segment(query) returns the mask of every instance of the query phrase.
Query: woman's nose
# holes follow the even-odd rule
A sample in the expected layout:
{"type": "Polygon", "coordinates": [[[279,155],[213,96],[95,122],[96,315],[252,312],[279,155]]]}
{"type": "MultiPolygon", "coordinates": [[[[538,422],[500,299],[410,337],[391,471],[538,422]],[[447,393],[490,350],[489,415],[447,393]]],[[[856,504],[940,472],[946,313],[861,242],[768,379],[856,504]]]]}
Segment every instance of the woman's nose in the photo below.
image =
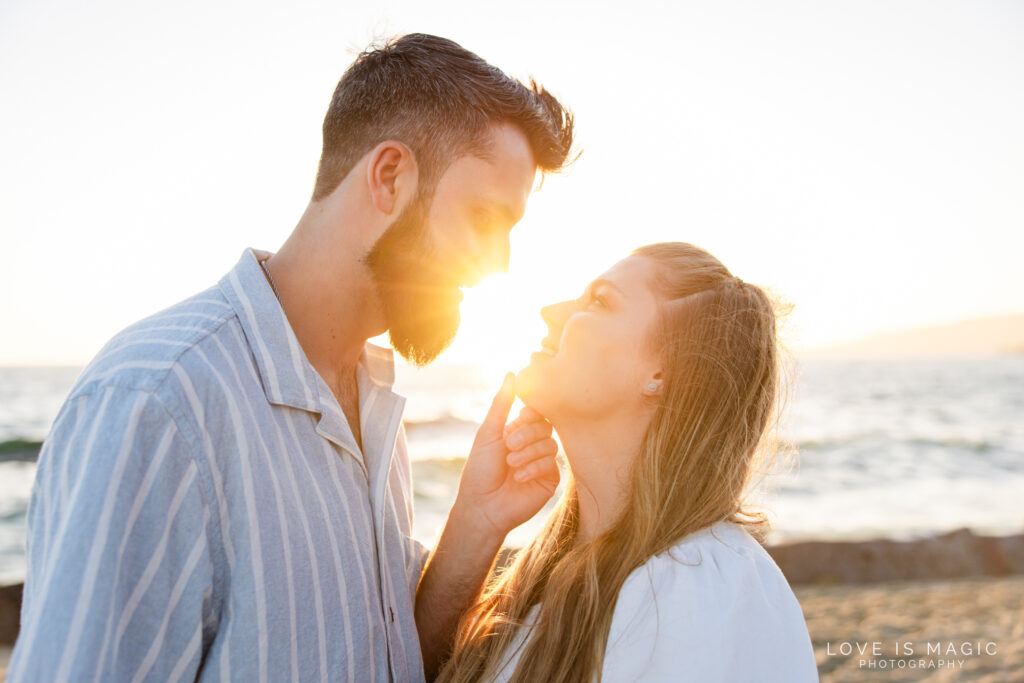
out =
{"type": "Polygon", "coordinates": [[[556,329],[561,327],[564,323],[575,303],[571,301],[564,301],[546,306],[541,309],[541,314],[542,318],[549,327],[556,329]]]}

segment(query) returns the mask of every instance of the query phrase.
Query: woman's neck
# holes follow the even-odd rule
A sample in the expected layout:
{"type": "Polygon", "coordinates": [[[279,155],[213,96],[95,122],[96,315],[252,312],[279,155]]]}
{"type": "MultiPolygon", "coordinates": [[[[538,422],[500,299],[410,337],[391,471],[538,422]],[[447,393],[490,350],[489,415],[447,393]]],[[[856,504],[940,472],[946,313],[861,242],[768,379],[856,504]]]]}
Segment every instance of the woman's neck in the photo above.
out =
{"type": "Polygon", "coordinates": [[[579,420],[567,419],[556,421],[554,425],[567,456],[576,484],[579,509],[577,544],[590,542],[610,527],[619,517],[628,499],[631,469],[638,454],[650,416],[620,415],[609,418],[579,420]]]}

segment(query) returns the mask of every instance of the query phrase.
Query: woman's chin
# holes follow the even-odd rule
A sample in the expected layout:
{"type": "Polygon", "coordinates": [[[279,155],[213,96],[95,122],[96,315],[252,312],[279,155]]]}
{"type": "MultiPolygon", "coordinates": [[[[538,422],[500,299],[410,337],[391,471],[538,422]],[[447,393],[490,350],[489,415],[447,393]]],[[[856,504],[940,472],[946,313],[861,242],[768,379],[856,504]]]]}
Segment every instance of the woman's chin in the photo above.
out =
{"type": "Polygon", "coordinates": [[[544,415],[554,406],[548,405],[552,402],[546,399],[548,393],[547,387],[550,383],[550,377],[543,366],[547,356],[537,358],[542,354],[533,354],[530,363],[516,374],[516,394],[524,404],[544,415]]]}

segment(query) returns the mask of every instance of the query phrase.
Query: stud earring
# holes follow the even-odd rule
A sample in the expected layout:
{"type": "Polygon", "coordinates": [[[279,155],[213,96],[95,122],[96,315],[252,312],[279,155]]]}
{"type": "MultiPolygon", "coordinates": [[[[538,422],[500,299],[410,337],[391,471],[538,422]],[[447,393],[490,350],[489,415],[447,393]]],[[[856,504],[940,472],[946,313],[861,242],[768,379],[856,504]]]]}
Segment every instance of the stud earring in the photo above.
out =
{"type": "Polygon", "coordinates": [[[647,385],[647,389],[650,393],[654,393],[657,391],[658,387],[657,383],[652,382],[647,385]]]}

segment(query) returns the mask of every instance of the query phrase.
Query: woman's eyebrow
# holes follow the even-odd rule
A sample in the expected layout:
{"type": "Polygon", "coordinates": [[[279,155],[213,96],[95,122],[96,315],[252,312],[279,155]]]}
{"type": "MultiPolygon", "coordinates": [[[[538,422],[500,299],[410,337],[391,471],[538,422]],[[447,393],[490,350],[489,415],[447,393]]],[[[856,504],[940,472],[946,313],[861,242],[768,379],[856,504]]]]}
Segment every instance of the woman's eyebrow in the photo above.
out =
{"type": "Polygon", "coordinates": [[[592,293],[599,289],[601,287],[607,287],[613,289],[620,295],[624,295],[621,289],[615,285],[612,281],[602,278],[598,278],[591,282],[587,290],[592,293]]]}

